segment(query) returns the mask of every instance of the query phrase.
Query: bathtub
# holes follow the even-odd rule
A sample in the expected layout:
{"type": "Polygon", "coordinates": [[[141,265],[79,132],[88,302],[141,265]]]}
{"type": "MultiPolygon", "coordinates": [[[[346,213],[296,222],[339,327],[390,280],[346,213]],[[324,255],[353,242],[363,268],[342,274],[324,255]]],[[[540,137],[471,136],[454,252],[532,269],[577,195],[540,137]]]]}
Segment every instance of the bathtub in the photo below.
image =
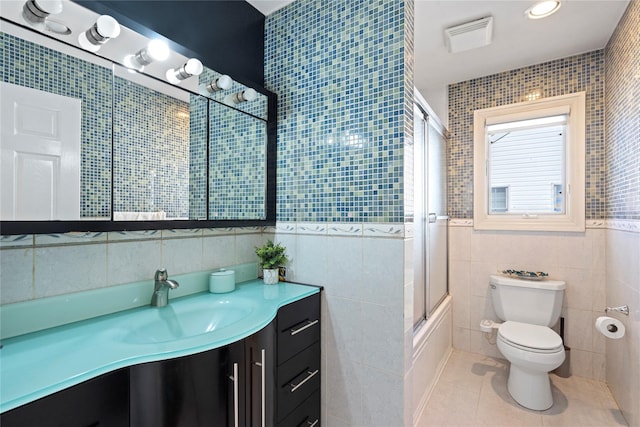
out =
{"type": "Polygon", "coordinates": [[[414,348],[412,368],[412,410],[414,425],[423,412],[430,395],[451,353],[452,345],[452,298],[449,294],[441,303],[426,322],[414,336],[414,348]]]}

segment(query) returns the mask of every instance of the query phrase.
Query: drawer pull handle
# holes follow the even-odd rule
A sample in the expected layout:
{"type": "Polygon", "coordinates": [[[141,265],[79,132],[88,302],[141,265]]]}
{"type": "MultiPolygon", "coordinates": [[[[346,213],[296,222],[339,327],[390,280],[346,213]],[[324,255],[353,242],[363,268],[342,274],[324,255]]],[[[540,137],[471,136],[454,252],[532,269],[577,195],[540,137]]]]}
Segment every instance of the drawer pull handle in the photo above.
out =
{"type": "Polygon", "coordinates": [[[316,419],[313,423],[309,421],[307,421],[307,422],[309,426],[310,427],[314,427],[318,424],[319,420],[320,419],[316,419]]]}
{"type": "Polygon", "coordinates": [[[314,372],[308,371],[308,376],[300,382],[297,384],[291,384],[291,388],[290,392],[292,393],[294,392],[304,384],[316,375],[317,375],[319,371],[317,368],[314,372]]]}
{"type": "Polygon", "coordinates": [[[228,377],[233,381],[233,404],[234,408],[233,410],[234,420],[234,424],[233,422],[234,427],[239,427],[239,386],[238,367],[238,363],[233,363],[233,375],[228,377]]]}
{"type": "Polygon", "coordinates": [[[293,336],[301,332],[314,325],[318,323],[320,321],[317,319],[313,321],[307,321],[307,324],[299,328],[295,329],[292,328],[290,331],[290,335],[293,336]]]}

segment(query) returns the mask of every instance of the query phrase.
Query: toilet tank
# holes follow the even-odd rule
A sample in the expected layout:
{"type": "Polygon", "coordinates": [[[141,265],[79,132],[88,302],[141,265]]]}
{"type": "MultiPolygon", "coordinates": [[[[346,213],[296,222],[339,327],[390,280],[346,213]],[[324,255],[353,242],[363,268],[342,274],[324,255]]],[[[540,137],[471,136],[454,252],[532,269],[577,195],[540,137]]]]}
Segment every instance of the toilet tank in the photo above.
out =
{"type": "Polygon", "coordinates": [[[496,315],[503,321],[514,321],[551,327],[557,323],[561,313],[565,282],[554,280],[545,280],[537,281],[491,275],[490,282],[492,301],[496,315]]]}

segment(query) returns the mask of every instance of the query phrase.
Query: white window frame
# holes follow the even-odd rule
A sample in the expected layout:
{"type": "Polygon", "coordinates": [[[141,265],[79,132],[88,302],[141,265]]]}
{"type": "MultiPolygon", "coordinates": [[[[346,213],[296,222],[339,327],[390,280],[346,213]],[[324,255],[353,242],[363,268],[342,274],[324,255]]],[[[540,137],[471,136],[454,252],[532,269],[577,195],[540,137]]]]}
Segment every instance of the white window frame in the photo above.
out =
{"type": "Polygon", "coordinates": [[[585,231],[585,91],[572,94],[540,99],[531,101],[484,109],[474,111],[474,228],[478,230],[568,231],[585,231]],[[498,214],[491,214],[489,208],[489,181],[487,175],[489,140],[486,135],[486,125],[545,117],[568,113],[565,165],[565,198],[566,208],[563,214],[554,213],[530,215],[502,213],[498,214]]]}

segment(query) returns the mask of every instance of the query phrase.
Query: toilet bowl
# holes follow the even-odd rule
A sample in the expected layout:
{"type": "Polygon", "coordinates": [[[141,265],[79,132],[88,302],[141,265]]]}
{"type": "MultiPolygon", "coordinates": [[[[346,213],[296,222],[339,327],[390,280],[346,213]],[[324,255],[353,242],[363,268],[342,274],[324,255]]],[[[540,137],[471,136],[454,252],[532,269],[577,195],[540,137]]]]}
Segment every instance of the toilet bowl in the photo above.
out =
{"type": "Polygon", "coordinates": [[[510,394],[520,405],[533,410],[545,410],[554,405],[548,373],[561,365],[565,358],[564,348],[561,337],[548,327],[544,326],[511,321],[507,321],[499,326],[497,336],[497,345],[500,352],[511,364],[507,387],[510,394]]]}

